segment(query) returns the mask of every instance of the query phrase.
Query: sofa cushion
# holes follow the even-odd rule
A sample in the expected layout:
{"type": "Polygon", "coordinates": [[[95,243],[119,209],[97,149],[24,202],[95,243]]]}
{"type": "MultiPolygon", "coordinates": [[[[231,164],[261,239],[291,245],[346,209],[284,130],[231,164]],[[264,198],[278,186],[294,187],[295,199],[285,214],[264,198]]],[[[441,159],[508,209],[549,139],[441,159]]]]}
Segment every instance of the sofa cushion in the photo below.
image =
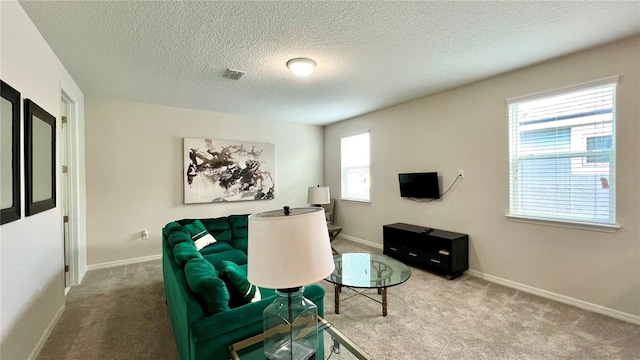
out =
{"type": "Polygon", "coordinates": [[[191,259],[196,258],[200,258],[202,257],[193,242],[189,241],[185,241],[177,244],[173,247],[173,252],[176,263],[181,267],[185,267],[183,266],[191,259]]]}
{"type": "Polygon", "coordinates": [[[219,262],[225,260],[233,262],[239,265],[247,264],[247,255],[239,250],[230,250],[232,251],[227,251],[219,253],[207,254],[203,254],[204,259],[215,265],[219,262]]]}
{"type": "Polygon", "coordinates": [[[220,217],[222,218],[201,219],[201,221],[204,225],[210,234],[211,234],[219,241],[230,241],[232,238],[232,233],[230,225],[228,221],[227,217],[220,217]]]}
{"type": "Polygon", "coordinates": [[[231,244],[234,248],[242,251],[246,254],[248,254],[248,238],[246,237],[235,237],[235,238],[231,240],[231,244]]]}
{"type": "Polygon", "coordinates": [[[230,295],[224,282],[218,277],[218,273],[211,263],[201,258],[194,258],[187,262],[184,269],[188,285],[196,296],[206,313],[210,315],[229,310],[229,305],[230,295]]]}
{"type": "Polygon", "coordinates": [[[201,250],[201,254],[203,255],[228,251],[235,250],[235,249],[230,243],[222,241],[220,241],[206,247],[202,249],[201,250]]]}
{"type": "Polygon", "coordinates": [[[233,234],[233,238],[248,238],[248,214],[244,215],[232,215],[228,216],[228,218],[231,228],[233,234]]]}
{"type": "Polygon", "coordinates": [[[259,301],[261,298],[258,287],[250,283],[247,279],[247,274],[245,269],[234,263],[229,261],[224,260],[213,265],[219,271],[219,277],[226,283],[230,296],[230,300],[229,304],[231,308],[243,305],[252,302],[259,301]]]}
{"type": "Polygon", "coordinates": [[[180,228],[177,228],[169,234],[167,240],[171,248],[172,248],[177,244],[183,242],[190,241],[190,235],[188,231],[184,228],[182,227],[178,227],[180,228]]]}
{"type": "Polygon", "coordinates": [[[188,230],[191,235],[192,240],[196,240],[201,237],[209,233],[208,232],[207,230],[200,220],[196,219],[190,223],[184,224],[184,228],[188,230]]]}

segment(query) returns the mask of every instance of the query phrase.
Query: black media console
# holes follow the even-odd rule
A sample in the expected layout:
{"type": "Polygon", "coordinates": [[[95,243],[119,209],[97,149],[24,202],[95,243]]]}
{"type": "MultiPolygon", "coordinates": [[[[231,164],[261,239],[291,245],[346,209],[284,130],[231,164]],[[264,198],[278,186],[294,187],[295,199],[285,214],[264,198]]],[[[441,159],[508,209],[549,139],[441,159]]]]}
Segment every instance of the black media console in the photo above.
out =
{"type": "Polygon", "coordinates": [[[444,275],[450,280],[460,276],[468,267],[468,235],[441,230],[401,223],[395,223],[383,226],[383,240],[384,254],[392,257],[444,275]]]}

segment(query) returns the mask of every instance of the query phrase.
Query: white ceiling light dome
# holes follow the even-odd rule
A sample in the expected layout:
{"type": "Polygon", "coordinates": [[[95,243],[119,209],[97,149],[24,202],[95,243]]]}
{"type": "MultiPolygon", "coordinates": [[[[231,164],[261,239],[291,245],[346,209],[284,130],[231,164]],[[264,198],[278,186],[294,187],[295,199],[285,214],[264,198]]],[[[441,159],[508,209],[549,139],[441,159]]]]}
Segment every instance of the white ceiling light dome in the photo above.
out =
{"type": "Polygon", "coordinates": [[[311,74],[315,68],[316,62],[311,59],[307,58],[293,58],[286,63],[287,67],[291,70],[294,75],[301,77],[305,77],[311,74]]]}

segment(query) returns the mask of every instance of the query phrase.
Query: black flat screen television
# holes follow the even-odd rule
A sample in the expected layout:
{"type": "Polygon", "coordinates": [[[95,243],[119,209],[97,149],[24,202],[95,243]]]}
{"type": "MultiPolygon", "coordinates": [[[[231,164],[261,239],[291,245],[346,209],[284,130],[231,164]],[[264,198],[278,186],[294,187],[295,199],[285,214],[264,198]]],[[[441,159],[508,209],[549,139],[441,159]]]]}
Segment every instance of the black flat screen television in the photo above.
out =
{"type": "Polygon", "coordinates": [[[407,173],[399,174],[400,195],[404,198],[423,198],[440,199],[440,193],[437,172],[424,172],[422,173],[407,173]]]}

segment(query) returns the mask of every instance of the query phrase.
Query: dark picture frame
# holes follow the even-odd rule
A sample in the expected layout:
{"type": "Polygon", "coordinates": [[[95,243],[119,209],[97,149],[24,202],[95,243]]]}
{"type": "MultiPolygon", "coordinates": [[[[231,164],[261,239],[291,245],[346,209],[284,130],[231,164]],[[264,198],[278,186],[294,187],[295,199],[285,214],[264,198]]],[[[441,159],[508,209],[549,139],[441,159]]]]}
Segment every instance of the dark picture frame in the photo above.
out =
{"type": "Polygon", "coordinates": [[[26,204],[25,211],[27,217],[56,207],[56,118],[29,99],[25,99],[25,173],[26,184],[25,200],[26,204]]]}
{"type": "Polygon", "coordinates": [[[0,212],[0,225],[8,223],[17,220],[21,218],[21,181],[20,146],[20,114],[21,108],[20,93],[5,82],[0,80],[0,93],[2,100],[1,113],[2,139],[0,142],[2,157],[1,166],[2,177],[1,186],[2,202],[0,212]],[[11,168],[9,177],[4,172],[11,168]],[[10,133],[4,133],[10,126],[11,128],[10,133]],[[6,204],[11,198],[11,205],[6,204]]]}

